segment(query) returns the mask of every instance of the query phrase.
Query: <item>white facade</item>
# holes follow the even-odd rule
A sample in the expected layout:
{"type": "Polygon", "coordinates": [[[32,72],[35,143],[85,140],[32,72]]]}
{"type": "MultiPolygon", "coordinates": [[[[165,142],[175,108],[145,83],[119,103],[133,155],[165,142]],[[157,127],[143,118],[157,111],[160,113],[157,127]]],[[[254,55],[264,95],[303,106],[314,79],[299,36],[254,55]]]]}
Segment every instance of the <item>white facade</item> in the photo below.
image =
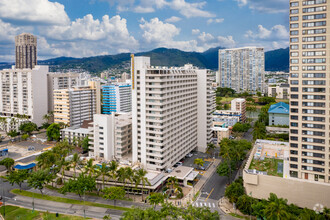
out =
{"type": "Polygon", "coordinates": [[[217,82],[220,82],[219,87],[226,87],[234,89],[237,92],[241,92],[248,91],[256,93],[258,91],[263,93],[265,89],[264,78],[265,73],[264,68],[264,48],[248,47],[243,48],[227,49],[219,50],[219,73],[218,77],[217,82]]]}
{"type": "Polygon", "coordinates": [[[29,120],[35,123],[39,126],[41,126],[43,122],[43,115],[48,114],[47,78],[48,70],[48,66],[36,66],[32,69],[5,69],[0,71],[0,114],[3,116],[13,116],[17,114],[25,115],[29,116],[29,120]]]}
{"type": "Polygon", "coordinates": [[[70,127],[63,129],[61,129],[61,138],[62,140],[66,139],[71,145],[75,139],[77,141],[80,140],[82,141],[85,137],[89,136],[89,135],[92,130],[92,128],[82,128],[78,126],[74,127],[70,127]]]}
{"type": "Polygon", "coordinates": [[[244,122],[246,121],[246,100],[242,98],[236,98],[231,101],[231,111],[237,111],[241,112],[241,121],[244,122]]]}
{"type": "Polygon", "coordinates": [[[211,131],[207,120],[211,120],[207,114],[212,110],[212,98],[214,103],[214,96],[207,87],[209,86],[207,70],[199,70],[189,65],[180,68],[150,67],[150,57],[135,57],[132,63],[132,116],[133,146],[132,151],[133,155],[133,163],[139,163],[143,166],[148,169],[161,171],[171,167],[188,153],[197,148],[201,150],[206,149],[206,144],[212,140],[211,131]]]}
{"type": "Polygon", "coordinates": [[[94,116],[93,127],[90,136],[90,147],[89,156],[98,159],[103,159],[107,161],[116,159],[120,159],[127,153],[131,152],[132,140],[132,119],[131,114],[116,114],[114,113],[110,115],[96,114],[94,116]]]}

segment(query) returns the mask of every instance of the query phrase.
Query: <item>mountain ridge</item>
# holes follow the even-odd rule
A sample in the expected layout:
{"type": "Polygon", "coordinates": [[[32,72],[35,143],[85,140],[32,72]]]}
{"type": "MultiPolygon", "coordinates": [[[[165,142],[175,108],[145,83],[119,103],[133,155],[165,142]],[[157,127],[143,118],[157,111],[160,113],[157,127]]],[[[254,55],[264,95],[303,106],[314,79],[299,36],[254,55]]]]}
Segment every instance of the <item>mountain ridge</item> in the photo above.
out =
{"type": "MultiPolygon", "coordinates": [[[[150,51],[137,53],[134,56],[149,56],[151,59],[151,65],[156,66],[182,66],[187,63],[190,63],[197,67],[210,69],[214,70],[218,70],[218,50],[225,48],[219,47],[211,48],[201,53],[199,52],[187,52],[177,49],[160,47],[150,51]]],[[[106,55],[80,58],[68,57],[60,57],[39,61],[38,64],[45,65],[49,65],[53,68],[58,69],[75,69],[79,68],[84,69],[92,73],[99,73],[109,68],[117,67],[130,61],[130,53],[122,53],[114,55],[106,55]]],[[[284,48],[271,51],[265,52],[265,71],[289,71],[289,48],[284,48]]],[[[1,62],[0,69],[3,67],[9,68],[7,67],[13,63],[5,63],[1,62]]]]}

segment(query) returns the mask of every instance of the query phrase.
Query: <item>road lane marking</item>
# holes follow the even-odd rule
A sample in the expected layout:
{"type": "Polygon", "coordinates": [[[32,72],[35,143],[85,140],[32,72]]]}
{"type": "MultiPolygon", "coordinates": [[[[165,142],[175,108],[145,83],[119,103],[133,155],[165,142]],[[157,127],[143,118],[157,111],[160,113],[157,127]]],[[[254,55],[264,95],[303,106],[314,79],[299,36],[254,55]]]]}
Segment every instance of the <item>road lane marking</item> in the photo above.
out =
{"type": "Polygon", "coordinates": [[[200,204],[201,208],[203,205],[201,202],[200,204]]]}
{"type": "Polygon", "coordinates": [[[208,203],[210,208],[211,208],[211,204],[209,203],[208,203]]]}
{"type": "Polygon", "coordinates": [[[215,204],[213,202],[212,205],[213,203],[213,208],[215,208],[215,204]]]}
{"type": "Polygon", "coordinates": [[[206,202],[205,204],[204,202],[204,206],[207,206],[206,202]]]}
{"type": "Polygon", "coordinates": [[[213,187],[211,191],[212,192],[210,192],[205,200],[205,202],[206,202],[212,193],[214,189],[213,187]]]}
{"type": "Polygon", "coordinates": [[[195,206],[198,207],[198,203],[195,203],[195,206]]]}

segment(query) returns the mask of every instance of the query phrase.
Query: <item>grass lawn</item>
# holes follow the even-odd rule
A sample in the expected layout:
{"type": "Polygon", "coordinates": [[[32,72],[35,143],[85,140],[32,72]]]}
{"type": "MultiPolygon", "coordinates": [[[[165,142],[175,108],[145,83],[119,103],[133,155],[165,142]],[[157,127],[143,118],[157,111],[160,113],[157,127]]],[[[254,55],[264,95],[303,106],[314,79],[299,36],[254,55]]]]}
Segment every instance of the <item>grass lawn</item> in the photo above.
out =
{"type": "Polygon", "coordinates": [[[237,218],[244,219],[249,219],[249,218],[242,216],[239,215],[234,213],[229,213],[229,215],[230,215],[237,218]]]}
{"type": "MultiPolygon", "coordinates": [[[[18,195],[30,197],[33,197],[37,199],[50,200],[48,201],[60,202],[64,203],[80,205],[84,205],[84,202],[79,200],[65,198],[54,196],[44,195],[23,190],[21,191],[18,190],[20,189],[15,189],[11,190],[11,193],[18,195]]],[[[131,209],[129,208],[104,204],[85,201],[85,205],[90,206],[105,208],[119,210],[123,211],[127,211],[131,209]]]]}
{"type": "Polygon", "coordinates": [[[259,171],[262,171],[267,172],[268,175],[283,177],[283,173],[277,173],[278,163],[278,162],[282,162],[283,164],[283,160],[279,159],[265,158],[264,161],[258,160],[253,159],[250,165],[250,168],[248,169],[255,169],[259,171]]]}
{"type": "Polygon", "coordinates": [[[226,102],[230,102],[234,99],[236,98],[234,97],[227,97],[229,98],[223,97],[216,97],[216,101],[218,102],[222,102],[222,103],[226,102]]]}
{"type": "MultiPolygon", "coordinates": [[[[61,214],[60,213],[58,218],[54,213],[36,211],[32,212],[32,210],[18,207],[16,206],[6,205],[5,209],[6,211],[6,219],[14,220],[18,219],[25,220],[34,220],[47,219],[52,220],[50,219],[67,220],[81,220],[86,218],[77,216],[73,216],[61,214]]],[[[3,216],[4,211],[4,207],[1,207],[0,211],[3,216]]],[[[91,218],[87,218],[85,219],[90,219],[91,218]]]]}

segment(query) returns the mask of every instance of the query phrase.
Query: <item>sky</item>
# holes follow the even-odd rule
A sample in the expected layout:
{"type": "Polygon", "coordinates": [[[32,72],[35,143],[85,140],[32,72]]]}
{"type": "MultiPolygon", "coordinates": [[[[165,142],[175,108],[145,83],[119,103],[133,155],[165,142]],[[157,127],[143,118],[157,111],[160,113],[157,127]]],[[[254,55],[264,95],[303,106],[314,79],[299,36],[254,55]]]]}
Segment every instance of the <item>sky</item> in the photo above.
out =
{"type": "Polygon", "coordinates": [[[38,60],[62,56],[73,57],[85,57],[120,53],[127,52],[133,53],[152,50],[159,47],[176,48],[181,50],[202,52],[210,48],[221,46],[229,48],[248,46],[257,46],[264,47],[265,51],[287,47],[289,43],[289,34],[288,30],[289,18],[289,0],[210,0],[206,1],[200,0],[0,0],[0,62],[9,62],[14,61],[15,44],[14,40],[16,35],[25,32],[35,34],[38,39],[38,60]]]}

